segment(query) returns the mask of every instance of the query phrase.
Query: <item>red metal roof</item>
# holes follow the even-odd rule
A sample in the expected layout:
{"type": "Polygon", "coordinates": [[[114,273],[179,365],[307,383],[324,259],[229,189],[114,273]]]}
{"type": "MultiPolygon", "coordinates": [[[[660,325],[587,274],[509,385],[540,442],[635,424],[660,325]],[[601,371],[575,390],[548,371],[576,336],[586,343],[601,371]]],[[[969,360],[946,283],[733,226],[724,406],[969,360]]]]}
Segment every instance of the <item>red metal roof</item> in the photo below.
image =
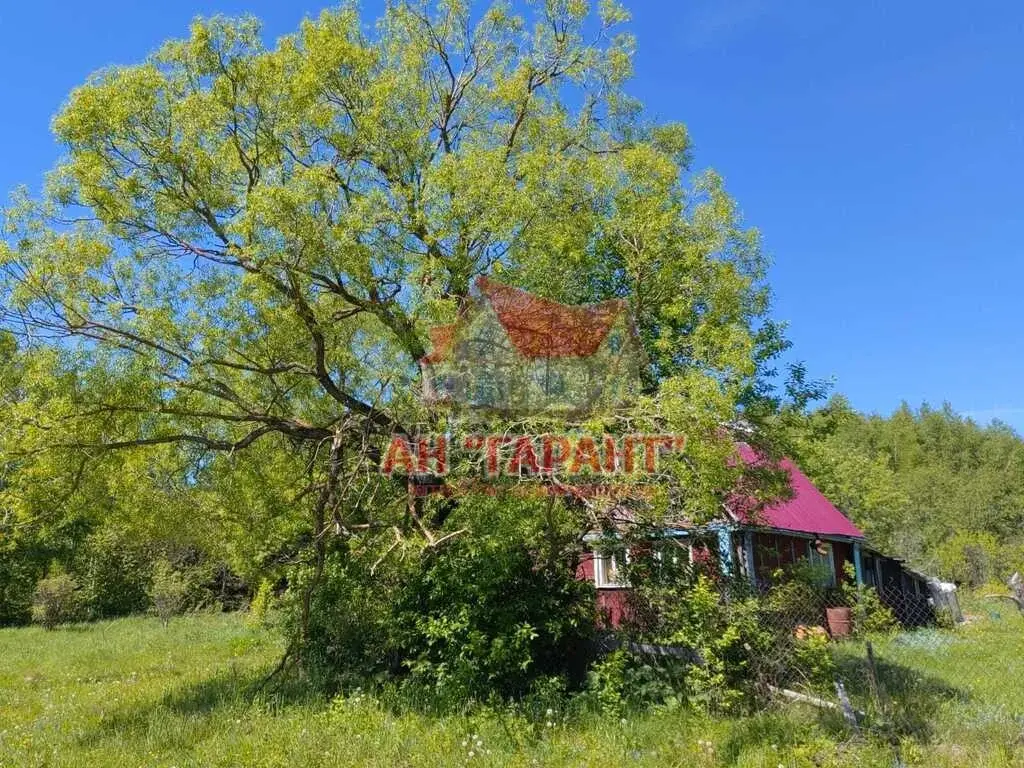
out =
{"type": "MultiPolygon", "coordinates": [[[[777,465],[789,473],[793,494],[790,499],[781,501],[756,513],[756,524],[765,527],[824,536],[841,536],[855,538],[864,538],[864,534],[834,505],[817,489],[806,475],[789,458],[783,458],[777,465]]],[[[745,443],[738,443],[737,448],[741,459],[748,465],[765,464],[767,460],[745,443]]]]}

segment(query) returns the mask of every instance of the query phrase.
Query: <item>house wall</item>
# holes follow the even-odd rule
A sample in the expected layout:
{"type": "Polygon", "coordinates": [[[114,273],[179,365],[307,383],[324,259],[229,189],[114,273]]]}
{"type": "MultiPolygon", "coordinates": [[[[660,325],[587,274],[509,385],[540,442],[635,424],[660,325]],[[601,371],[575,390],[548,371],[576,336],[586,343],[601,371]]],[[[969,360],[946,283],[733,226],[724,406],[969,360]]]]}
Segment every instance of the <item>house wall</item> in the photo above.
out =
{"type": "Polygon", "coordinates": [[[834,560],[837,584],[842,582],[845,577],[845,565],[848,563],[852,566],[854,562],[854,557],[853,544],[849,542],[836,541],[831,542],[834,553],[834,560]]]}
{"type": "MultiPolygon", "coordinates": [[[[597,589],[596,602],[599,614],[599,625],[603,628],[617,628],[622,624],[628,612],[628,588],[618,587],[601,587],[597,589]]],[[[594,561],[593,553],[587,553],[582,557],[577,570],[577,578],[595,584],[594,561]]]]}
{"type": "MultiPolygon", "coordinates": [[[[932,624],[935,620],[934,609],[929,600],[928,584],[920,577],[902,567],[898,561],[868,550],[862,554],[863,575],[866,585],[878,588],[880,599],[892,610],[898,622],[908,627],[932,624]]],[[[753,562],[759,585],[766,586],[771,583],[771,572],[792,565],[806,556],[813,538],[773,533],[758,532],[753,534],[753,562]]],[[[596,603],[599,614],[599,626],[611,629],[619,627],[629,615],[629,587],[596,587],[596,603]]],[[[705,565],[710,573],[717,573],[719,566],[716,548],[710,540],[697,537],[691,540],[693,561],[705,565]]],[[[853,542],[831,540],[821,537],[832,545],[837,584],[845,579],[845,564],[853,565],[853,542]]],[[[745,574],[748,569],[745,549],[746,531],[740,530],[733,533],[735,564],[745,574]]],[[[595,584],[595,568],[593,552],[582,555],[577,571],[577,578],[595,584]]]]}

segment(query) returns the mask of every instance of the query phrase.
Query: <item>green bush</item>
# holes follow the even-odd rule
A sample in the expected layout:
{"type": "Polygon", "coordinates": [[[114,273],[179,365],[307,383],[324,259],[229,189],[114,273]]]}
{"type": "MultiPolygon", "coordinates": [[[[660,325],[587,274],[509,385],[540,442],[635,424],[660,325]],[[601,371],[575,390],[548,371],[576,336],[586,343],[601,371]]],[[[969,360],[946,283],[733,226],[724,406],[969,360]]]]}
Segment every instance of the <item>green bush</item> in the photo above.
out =
{"type": "Polygon", "coordinates": [[[145,611],[149,603],[147,591],[153,567],[153,547],[113,528],[102,528],[88,536],[75,556],[72,569],[81,586],[90,615],[94,618],[106,618],[131,614],[145,611]]]}
{"type": "Polygon", "coordinates": [[[0,551],[0,626],[23,624],[31,620],[33,597],[37,582],[44,570],[44,565],[16,548],[12,547],[0,551]]]}
{"type": "Polygon", "coordinates": [[[63,568],[68,562],[72,552],[88,531],[88,524],[82,518],[70,517],[47,526],[0,524],[0,626],[26,624],[32,621],[33,596],[38,582],[57,564],[63,568]]]}
{"type": "Polygon", "coordinates": [[[501,539],[468,540],[458,541],[431,557],[404,587],[394,611],[395,635],[411,674],[437,688],[449,689],[454,697],[479,697],[494,692],[507,696],[523,694],[537,677],[567,673],[573,659],[582,656],[594,625],[593,594],[591,587],[577,580],[568,566],[539,567],[526,546],[501,539]]]}
{"type": "Polygon", "coordinates": [[[153,610],[165,625],[169,622],[170,618],[183,612],[188,605],[189,596],[194,590],[193,586],[182,572],[174,568],[168,560],[162,559],[157,561],[153,569],[152,579],[149,591],[149,596],[153,610]]]}
{"type": "MultiPolygon", "coordinates": [[[[571,684],[583,684],[595,622],[593,586],[578,579],[566,555],[577,530],[534,513],[527,500],[462,499],[449,524],[475,533],[459,534],[435,548],[410,542],[405,548],[392,550],[381,560],[381,550],[332,550],[311,604],[309,629],[302,659],[329,688],[386,683],[400,685],[412,695],[429,689],[433,705],[441,708],[465,706],[466,700],[526,696],[543,678],[562,678],[571,684]]],[[[313,569],[308,570],[306,582],[292,582],[288,595],[293,633],[299,633],[303,594],[313,569]]]]}
{"type": "Polygon", "coordinates": [[[257,626],[264,625],[267,621],[270,613],[276,601],[274,592],[273,585],[269,580],[265,579],[261,581],[259,586],[249,605],[248,614],[248,618],[250,623],[257,626]]]}
{"type": "Polygon", "coordinates": [[[975,588],[991,581],[1002,581],[1008,577],[1014,565],[1012,561],[1016,559],[1013,548],[1004,546],[993,534],[986,532],[961,531],[942,542],[935,550],[943,576],[956,582],[975,588]]]}
{"type": "Polygon", "coordinates": [[[854,612],[854,630],[856,634],[861,636],[865,635],[886,634],[897,631],[900,625],[890,608],[882,602],[876,590],[871,587],[862,587],[854,612]]]}
{"type": "Polygon", "coordinates": [[[610,716],[619,717],[631,695],[635,697],[637,690],[631,689],[627,670],[632,662],[624,651],[616,650],[594,663],[588,672],[586,694],[593,701],[594,709],[610,716]]]}
{"type": "Polygon", "coordinates": [[[688,648],[702,663],[693,663],[689,660],[659,660],[658,669],[637,670],[631,673],[634,703],[655,703],[679,696],[689,704],[719,711],[733,709],[750,696],[759,682],[768,672],[765,664],[775,656],[769,651],[775,646],[774,624],[763,622],[763,604],[749,591],[749,585],[740,580],[713,579],[679,559],[659,556],[657,546],[649,548],[633,548],[632,562],[627,569],[631,586],[629,620],[624,628],[630,635],[646,642],[688,648]]]}
{"type": "Polygon", "coordinates": [[[32,620],[47,629],[52,629],[59,625],[78,621],[84,618],[84,601],[77,582],[67,573],[57,573],[38,582],[34,591],[31,610],[32,620]]]}
{"type": "Polygon", "coordinates": [[[853,608],[853,625],[854,633],[859,636],[890,633],[896,631],[900,625],[890,608],[883,603],[875,588],[863,585],[856,585],[854,566],[847,562],[845,570],[846,579],[840,587],[840,594],[847,605],[853,608]]]}
{"type": "Polygon", "coordinates": [[[836,665],[828,635],[822,628],[813,628],[796,637],[792,652],[792,672],[808,687],[823,691],[831,691],[836,675],[836,665]]]}

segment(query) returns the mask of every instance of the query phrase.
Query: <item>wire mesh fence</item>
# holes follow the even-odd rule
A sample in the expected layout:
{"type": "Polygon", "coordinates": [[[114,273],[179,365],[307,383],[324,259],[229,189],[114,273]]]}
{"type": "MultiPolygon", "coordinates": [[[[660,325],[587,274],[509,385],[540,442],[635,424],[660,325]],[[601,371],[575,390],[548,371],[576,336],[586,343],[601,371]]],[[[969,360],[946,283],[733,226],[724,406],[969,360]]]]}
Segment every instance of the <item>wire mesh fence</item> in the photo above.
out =
{"type": "Polygon", "coordinates": [[[981,741],[998,744],[1018,764],[1024,765],[1024,603],[1010,590],[959,594],[937,588],[927,591],[849,586],[822,590],[806,583],[789,582],[744,595],[723,588],[721,595],[723,638],[707,652],[687,646],[629,642],[626,649],[677,690],[692,683],[686,668],[700,668],[705,680],[712,672],[725,674],[746,690],[748,706],[765,711],[791,707],[823,720],[852,739],[875,739],[891,747],[894,766],[910,762],[916,749],[940,739],[953,745],[981,741]],[[731,627],[745,626],[738,654],[717,656],[731,627]]]}

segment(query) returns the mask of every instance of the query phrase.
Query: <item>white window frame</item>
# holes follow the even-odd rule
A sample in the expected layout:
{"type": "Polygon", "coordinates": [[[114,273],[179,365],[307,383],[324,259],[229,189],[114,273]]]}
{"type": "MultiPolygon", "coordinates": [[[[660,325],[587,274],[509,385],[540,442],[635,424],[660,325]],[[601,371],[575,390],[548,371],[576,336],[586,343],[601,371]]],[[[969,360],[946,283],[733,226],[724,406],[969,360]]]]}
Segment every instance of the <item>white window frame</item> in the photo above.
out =
{"type": "MultiPolygon", "coordinates": [[[[622,588],[630,586],[624,579],[620,580],[616,552],[602,552],[594,549],[593,555],[595,587],[600,588],[622,588]]],[[[630,558],[628,549],[624,551],[623,557],[626,564],[630,563],[630,558]]]]}
{"type": "Polygon", "coordinates": [[[808,562],[813,566],[820,566],[823,572],[827,565],[828,581],[823,586],[828,587],[832,587],[836,586],[835,558],[835,548],[833,543],[829,541],[822,541],[828,547],[828,556],[820,554],[814,544],[814,540],[809,540],[807,554],[808,562]]]}

